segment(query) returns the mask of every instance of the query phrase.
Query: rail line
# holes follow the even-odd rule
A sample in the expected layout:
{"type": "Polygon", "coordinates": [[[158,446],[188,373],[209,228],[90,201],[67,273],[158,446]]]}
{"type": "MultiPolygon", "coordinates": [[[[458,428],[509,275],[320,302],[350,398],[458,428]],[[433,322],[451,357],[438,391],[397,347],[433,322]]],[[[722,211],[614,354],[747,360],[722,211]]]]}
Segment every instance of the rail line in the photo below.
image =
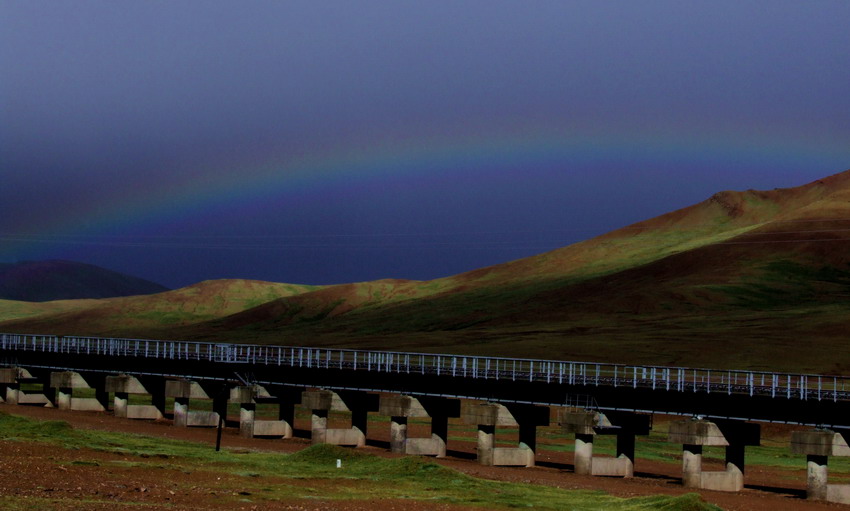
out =
{"type": "Polygon", "coordinates": [[[0,351],[40,352],[81,356],[99,356],[142,359],[226,363],[267,367],[296,367],[304,369],[349,370],[384,373],[417,374],[439,377],[458,377],[506,382],[528,382],[620,388],[645,389],[714,394],[743,395],[801,400],[850,401],[850,378],[841,376],[679,367],[630,365],[573,361],[473,356],[445,354],[339,349],[307,347],[163,340],[19,334],[0,334],[0,351]]]}

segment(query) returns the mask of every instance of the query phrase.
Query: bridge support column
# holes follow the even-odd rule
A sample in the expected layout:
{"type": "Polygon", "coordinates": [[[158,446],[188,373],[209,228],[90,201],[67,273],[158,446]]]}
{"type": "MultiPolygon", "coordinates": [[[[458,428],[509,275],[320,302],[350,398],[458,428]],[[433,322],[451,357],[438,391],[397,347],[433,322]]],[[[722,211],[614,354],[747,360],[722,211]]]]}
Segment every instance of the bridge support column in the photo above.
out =
{"type": "Polygon", "coordinates": [[[313,444],[324,443],[347,446],[361,447],[365,446],[368,422],[368,412],[373,411],[378,411],[378,396],[364,392],[348,391],[338,393],[328,390],[321,389],[317,390],[303,391],[300,404],[312,412],[311,421],[311,440],[313,444]],[[333,429],[326,428],[329,411],[346,411],[351,413],[351,428],[333,429]]]}
{"type": "Polygon", "coordinates": [[[405,416],[390,416],[390,448],[391,452],[400,453],[404,453],[408,437],[407,434],[407,426],[408,418],[405,416]]]}
{"type": "Polygon", "coordinates": [[[55,372],[50,373],[50,387],[56,390],[56,404],[59,409],[66,410],[89,411],[106,411],[108,408],[108,402],[102,386],[103,385],[92,387],[78,372],[69,371],[55,372]],[[77,398],[73,397],[73,393],[74,389],[95,389],[95,398],[77,398]]]}
{"type": "Polygon", "coordinates": [[[739,491],[743,489],[744,464],[745,445],[760,445],[760,425],[740,421],[726,420],[709,421],[693,419],[671,423],[668,435],[668,442],[683,444],[683,485],[687,487],[720,491],[739,491]],[[708,472],[702,471],[702,452],[704,446],[726,446],[726,470],[708,472]]]}
{"type": "Polygon", "coordinates": [[[292,396],[279,394],[278,401],[278,420],[286,425],[283,438],[287,439],[293,437],[295,428],[295,406],[300,404],[301,394],[300,390],[296,392],[292,392],[292,396]]]}
{"type": "Polygon", "coordinates": [[[478,460],[481,465],[502,466],[521,466],[532,467],[535,463],[536,435],[536,427],[549,425],[549,407],[522,405],[505,405],[494,403],[483,403],[481,404],[468,404],[463,407],[461,412],[462,420],[468,424],[474,424],[478,426],[478,460]],[[495,448],[495,431],[497,426],[519,427],[519,437],[518,448],[495,448]]]}
{"type": "Polygon", "coordinates": [[[574,464],[576,473],[582,475],[633,477],[634,473],[635,435],[648,435],[651,427],[651,415],[620,412],[611,412],[607,414],[585,410],[565,409],[559,412],[559,423],[565,433],[575,433],[575,447],[574,464]],[[617,435],[617,444],[615,457],[593,457],[594,435],[613,435],[617,435]]]}
{"type": "Polygon", "coordinates": [[[230,400],[240,403],[240,435],[247,438],[260,437],[270,437],[291,438],[293,434],[294,408],[292,390],[280,389],[283,393],[280,397],[273,396],[265,387],[258,385],[249,385],[231,389],[230,400]],[[256,406],[263,403],[279,403],[279,420],[260,420],[256,418],[256,406]]]}
{"type": "MultiPolygon", "coordinates": [[[[105,393],[113,393],[113,409],[116,417],[153,420],[162,419],[164,414],[164,404],[158,406],[154,404],[146,405],[133,405],[129,404],[130,395],[151,395],[147,387],[139,379],[130,375],[123,374],[107,376],[104,383],[105,393]]],[[[159,392],[161,397],[160,401],[164,400],[163,392],[159,392]]],[[[152,403],[157,401],[155,394],[152,398],[152,403]]]]}
{"type": "Polygon", "coordinates": [[[807,458],[807,498],[811,500],[821,500],[845,504],[850,504],[850,485],[828,484],[828,456],[850,456],[850,449],[846,436],[849,431],[814,430],[812,431],[796,431],[792,433],[791,446],[793,454],[805,454],[807,458]]]}
{"type": "Polygon", "coordinates": [[[575,433],[574,460],[574,469],[577,474],[582,475],[592,475],[593,465],[593,446],[594,434],[575,433]]]}
{"type": "Polygon", "coordinates": [[[36,405],[50,408],[54,407],[55,393],[55,389],[50,386],[50,373],[45,371],[36,372],[34,374],[24,367],[5,368],[5,379],[10,381],[6,389],[6,399],[9,404],[30,405],[36,405]],[[38,384],[42,390],[36,391],[29,389],[25,389],[24,385],[31,387],[38,384]]]}
{"type": "Polygon", "coordinates": [[[446,455],[448,417],[460,417],[460,401],[455,399],[427,397],[423,396],[418,398],[404,395],[381,395],[379,405],[379,414],[391,417],[390,426],[390,440],[391,452],[442,457],[446,455]],[[431,418],[431,436],[423,438],[409,438],[408,433],[408,418],[431,418]]]}
{"type": "Polygon", "coordinates": [[[226,412],[227,398],[219,384],[207,389],[197,382],[189,380],[167,380],[165,387],[165,396],[174,398],[174,425],[180,427],[216,427],[226,412]],[[191,399],[213,400],[212,411],[190,411],[189,404],[191,399]]]}
{"type": "Polygon", "coordinates": [[[18,404],[19,388],[18,378],[21,370],[18,368],[14,367],[12,368],[0,368],[0,390],[2,390],[2,399],[0,402],[4,402],[8,404],[18,404]]]}

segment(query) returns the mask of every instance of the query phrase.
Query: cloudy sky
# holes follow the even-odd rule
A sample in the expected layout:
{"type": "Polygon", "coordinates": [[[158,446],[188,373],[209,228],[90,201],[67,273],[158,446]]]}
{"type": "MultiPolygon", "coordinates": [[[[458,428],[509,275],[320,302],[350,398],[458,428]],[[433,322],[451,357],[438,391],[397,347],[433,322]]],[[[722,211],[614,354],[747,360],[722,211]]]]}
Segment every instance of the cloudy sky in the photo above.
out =
{"type": "Polygon", "coordinates": [[[720,190],[795,186],[850,168],[850,3],[845,0],[687,2],[443,0],[415,1],[54,1],[0,1],[0,262],[56,258],[92,263],[176,287],[207,279],[230,277],[319,284],[391,277],[429,279],[539,253],[700,201],[720,190]]]}

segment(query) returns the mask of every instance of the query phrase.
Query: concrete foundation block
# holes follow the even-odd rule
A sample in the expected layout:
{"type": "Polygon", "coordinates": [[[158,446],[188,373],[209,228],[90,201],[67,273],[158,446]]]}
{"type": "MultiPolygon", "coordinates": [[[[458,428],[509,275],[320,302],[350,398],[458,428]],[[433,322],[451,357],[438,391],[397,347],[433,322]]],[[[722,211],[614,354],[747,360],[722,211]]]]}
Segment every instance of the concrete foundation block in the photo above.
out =
{"type": "Polygon", "coordinates": [[[77,398],[71,397],[69,405],[70,405],[70,410],[79,411],[93,411],[102,412],[106,411],[106,407],[101,402],[94,398],[77,398]]]}
{"type": "Polygon", "coordinates": [[[163,418],[163,412],[154,405],[128,405],[126,409],[126,418],[144,420],[159,420],[163,418]]]}
{"type": "Polygon", "coordinates": [[[708,490],[732,492],[740,491],[744,488],[743,477],[743,473],[733,467],[724,471],[701,472],[700,477],[700,488],[708,490]]]}
{"type": "Polygon", "coordinates": [[[522,447],[514,448],[493,448],[492,457],[492,466],[516,466],[533,467],[535,463],[535,453],[530,449],[522,447]]]}
{"type": "Polygon", "coordinates": [[[18,394],[18,404],[27,405],[42,405],[51,409],[54,406],[50,399],[43,393],[33,392],[26,392],[20,391],[18,394]]]}
{"type": "Polygon", "coordinates": [[[844,504],[850,504],[850,485],[845,484],[839,485],[835,484],[827,485],[826,500],[830,502],[844,504]]]}
{"type": "Polygon", "coordinates": [[[436,434],[432,434],[432,438],[408,438],[405,444],[405,448],[404,453],[411,455],[432,456],[441,457],[446,457],[446,444],[444,440],[436,434]]]}
{"type": "Polygon", "coordinates": [[[285,421],[263,420],[256,420],[253,424],[253,436],[260,437],[274,437],[291,438],[293,433],[291,425],[285,421]]]}
{"type": "Polygon", "coordinates": [[[596,457],[592,459],[591,475],[598,476],[623,477],[633,477],[634,473],[634,468],[632,460],[624,456],[615,458],[613,457],[596,457]]]}
{"type": "Polygon", "coordinates": [[[357,428],[341,429],[327,429],[326,434],[325,443],[332,445],[345,446],[361,447],[365,446],[366,437],[363,431],[357,428]]]}
{"type": "Polygon", "coordinates": [[[186,426],[191,427],[218,427],[220,417],[218,413],[214,412],[196,411],[192,411],[187,414],[186,421],[186,426]]]}

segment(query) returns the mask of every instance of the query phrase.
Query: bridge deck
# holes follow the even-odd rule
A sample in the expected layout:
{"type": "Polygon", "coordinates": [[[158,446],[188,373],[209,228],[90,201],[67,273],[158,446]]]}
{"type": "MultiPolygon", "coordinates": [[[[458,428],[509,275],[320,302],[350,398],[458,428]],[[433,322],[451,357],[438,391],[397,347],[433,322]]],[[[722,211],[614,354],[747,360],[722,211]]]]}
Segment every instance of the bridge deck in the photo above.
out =
{"type": "Polygon", "coordinates": [[[84,369],[116,372],[129,371],[202,378],[232,378],[235,372],[246,372],[273,383],[338,387],[444,395],[545,404],[695,414],[820,425],[849,425],[850,418],[834,416],[838,410],[846,410],[850,401],[850,378],[838,376],[655,366],[636,366],[602,363],[467,356],[460,355],[178,341],[42,335],[0,334],[0,352],[5,353],[6,365],[25,363],[64,369],[84,369]]]}

